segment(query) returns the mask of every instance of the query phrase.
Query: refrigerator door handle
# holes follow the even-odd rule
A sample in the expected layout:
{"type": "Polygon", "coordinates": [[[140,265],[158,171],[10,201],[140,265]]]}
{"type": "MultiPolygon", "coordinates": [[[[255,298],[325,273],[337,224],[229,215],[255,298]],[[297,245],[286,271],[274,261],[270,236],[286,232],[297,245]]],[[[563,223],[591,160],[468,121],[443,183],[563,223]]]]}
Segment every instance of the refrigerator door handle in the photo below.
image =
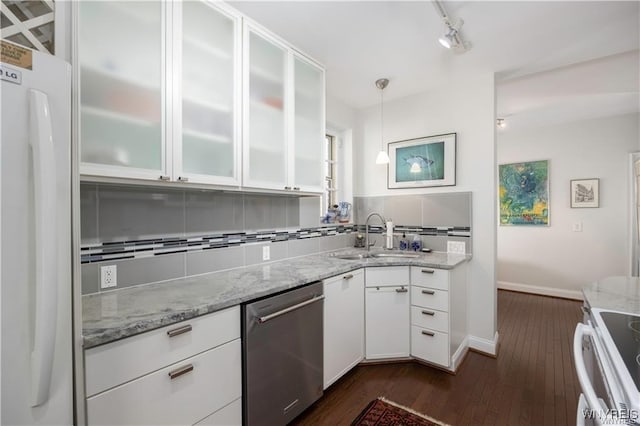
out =
{"type": "Polygon", "coordinates": [[[29,144],[32,150],[34,181],[35,239],[35,271],[36,281],[35,285],[34,344],[31,354],[31,407],[40,405],[48,400],[52,373],[56,336],[58,279],[57,274],[57,264],[56,169],[50,107],[46,93],[31,89],[28,94],[29,100],[29,144]]]}

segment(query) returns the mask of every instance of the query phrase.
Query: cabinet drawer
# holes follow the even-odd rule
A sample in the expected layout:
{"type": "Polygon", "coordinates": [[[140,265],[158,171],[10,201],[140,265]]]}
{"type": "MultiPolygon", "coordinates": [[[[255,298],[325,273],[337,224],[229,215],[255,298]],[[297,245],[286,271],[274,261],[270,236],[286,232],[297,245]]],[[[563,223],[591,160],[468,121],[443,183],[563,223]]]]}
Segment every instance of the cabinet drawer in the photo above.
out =
{"type": "Polygon", "coordinates": [[[213,412],[218,410],[241,396],[241,349],[240,338],[150,374],[87,399],[88,424],[131,425],[192,424],[204,418],[213,412]],[[180,375],[176,373],[181,369],[192,365],[193,370],[180,375]],[[172,380],[170,374],[176,375],[172,380]]]}
{"type": "Polygon", "coordinates": [[[366,280],[366,287],[385,286],[409,285],[410,281],[409,276],[409,266],[392,266],[390,267],[372,267],[366,268],[365,276],[366,280]]]}
{"type": "Polygon", "coordinates": [[[449,312],[448,305],[449,295],[447,291],[433,289],[413,286],[411,288],[411,304],[416,306],[433,309],[445,312],[449,312]]]}
{"type": "Polygon", "coordinates": [[[242,426],[242,401],[240,397],[233,402],[195,424],[199,426],[242,426]]]}
{"type": "Polygon", "coordinates": [[[411,284],[414,285],[444,290],[448,290],[449,272],[450,271],[426,267],[419,267],[413,266],[411,269],[411,284]]]}
{"type": "Polygon", "coordinates": [[[411,324],[417,326],[446,333],[448,333],[449,327],[449,313],[431,309],[427,309],[422,307],[412,306],[411,309],[411,324]]]}
{"type": "Polygon", "coordinates": [[[86,386],[88,397],[199,353],[240,337],[240,307],[237,306],[131,337],[105,345],[85,350],[86,386]]]}
{"type": "Polygon", "coordinates": [[[449,352],[449,343],[448,334],[426,329],[416,326],[411,326],[411,347],[412,356],[433,363],[443,366],[448,367],[450,359],[449,352]]]}

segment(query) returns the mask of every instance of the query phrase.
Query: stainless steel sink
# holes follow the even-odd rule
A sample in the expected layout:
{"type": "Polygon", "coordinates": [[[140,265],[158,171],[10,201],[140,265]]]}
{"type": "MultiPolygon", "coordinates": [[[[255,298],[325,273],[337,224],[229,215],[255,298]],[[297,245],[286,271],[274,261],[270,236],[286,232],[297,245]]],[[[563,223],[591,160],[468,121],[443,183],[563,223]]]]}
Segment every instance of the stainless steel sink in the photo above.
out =
{"type": "Polygon", "coordinates": [[[374,253],[370,253],[348,254],[331,254],[330,256],[340,259],[347,260],[360,260],[368,258],[417,258],[421,255],[413,253],[409,253],[387,252],[389,253],[381,252],[374,253]]]}
{"type": "Polygon", "coordinates": [[[375,253],[370,255],[370,257],[379,258],[417,258],[421,255],[417,254],[407,253],[375,253]]]}
{"type": "Polygon", "coordinates": [[[350,260],[361,260],[366,258],[373,257],[369,254],[365,253],[361,254],[332,254],[329,256],[334,257],[339,259],[350,260]]]}

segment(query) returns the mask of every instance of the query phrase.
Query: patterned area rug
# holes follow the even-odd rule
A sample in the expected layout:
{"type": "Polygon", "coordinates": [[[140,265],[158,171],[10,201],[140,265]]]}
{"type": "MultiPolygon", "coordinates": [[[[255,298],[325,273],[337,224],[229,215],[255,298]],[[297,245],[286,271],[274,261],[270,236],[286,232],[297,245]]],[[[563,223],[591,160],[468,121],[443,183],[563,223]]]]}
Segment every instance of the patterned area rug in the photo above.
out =
{"type": "Polygon", "coordinates": [[[353,426],[450,426],[437,420],[416,412],[408,408],[388,400],[383,397],[380,397],[369,404],[351,424],[353,426]]]}

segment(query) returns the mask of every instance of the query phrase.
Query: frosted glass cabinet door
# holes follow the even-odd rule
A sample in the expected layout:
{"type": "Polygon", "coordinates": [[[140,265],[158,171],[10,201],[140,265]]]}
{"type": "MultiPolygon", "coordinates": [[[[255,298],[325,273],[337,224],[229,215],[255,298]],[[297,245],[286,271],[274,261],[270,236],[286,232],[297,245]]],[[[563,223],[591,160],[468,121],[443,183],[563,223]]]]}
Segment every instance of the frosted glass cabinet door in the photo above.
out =
{"type": "MultiPolygon", "coordinates": [[[[181,118],[181,125],[177,126],[175,159],[180,159],[177,173],[195,177],[195,181],[226,183],[238,183],[237,174],[236,131],[236,109],[239,77],[237,50],[237,30],[238,20],[207,3],[198,1],[188,1],[175,4],[176,9],[181,6],[181,38],[177,43],[181,51],[180,81],[181,93],[181,111],[177,111],[176,124],[181,118]]],[[[180,13],[179,9],[173,19],[180,13]]]]}
{"type": "Polygon", "coordinates": [[[294,55],[295,114],[294,121],[294,186],[304,190],[322,191],[323,181],[322,170],[323,166],[324,120],[324,70],[294,55]]]}
{"type": "Polygon", "coordinates": [[[248,58],[248,95],[245,99],[245,131],[249,133],[245,137],[245,185],[279,189],[284,189],[287,183],[287,161],[286,112],[288,107],[286,102],[287,50],[249,29],[248,36],[249,53],[248,58]]]}
{"type": "Polygon", "coordinates": [[[106,169],[119,170],[110,174],[128,176],[143,177],[159,176],[165,168],[163,88],[164,48],[164,3],[143,1],[92,1],[78,3],[78,26],[77,41],[80,81],[80,138],[82,169],[83,174],[106,165],[106,169]]]}

